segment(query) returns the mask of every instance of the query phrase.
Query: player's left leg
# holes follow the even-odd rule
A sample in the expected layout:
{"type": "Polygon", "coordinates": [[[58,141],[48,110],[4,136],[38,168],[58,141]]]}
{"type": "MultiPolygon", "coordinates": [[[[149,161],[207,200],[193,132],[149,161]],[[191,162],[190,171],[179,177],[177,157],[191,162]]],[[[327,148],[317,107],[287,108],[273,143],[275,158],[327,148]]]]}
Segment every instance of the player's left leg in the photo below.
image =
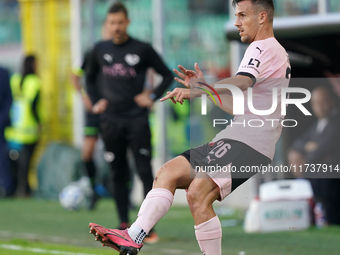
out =
{"type": "Polygon", "coordinates": [[[137,254],[143,245],[142,242],[144,238],[159,220],[166,214],[172,203],[175,191],[178,188],[187,189],[192,181],[193,180],[190,176],[190,164],[188,160],[181,155],[163,165],[158,172],[152,189],[148,194],[142,204],[138,214],[138,217],[134,224],[127,230],[122,231],[113,229],[108,229],[94,223],[90,223],[90,229],[91,233],[95,234],[97,239],[104,244],[122,252],[122,254],[127,254],[127,252],[132,255],[137,254]]]}
{"type": "Polygon", "coordinates": [[[195,222],[195,234],[200,247],[203,254],[208,255],[221,255],[221,247],[222,231],[221,227],[220,222],[213,209],[212,205],[214,201],[220,198],[220,190],[217,184],[205,173],[198,173],[195,178],[190,185],[187,194],[187,198],[190,209],[195,222]]]}
{"type": "Polygon", "coordinates": [[[207,255],[221,255],[221,244],[222,232],[220,222],[213,209],[212,204],[216,199],[221,200],[225,198],[235,189],[256,173],[244,173],[239,174],[233,169],[240,170],[242,166],[258,166],[270,163],[270,159],[261,154],[245,144],[235,141],[227,139],[223,139],[219,141],[210,143],[194,149],[190,150],[190,158],[187,158],[195,168],[196,174],[195,178],[191,183],[189,187],[187,197],[190,208],[195,221],[195,233],[202,252],[207,255]]]}

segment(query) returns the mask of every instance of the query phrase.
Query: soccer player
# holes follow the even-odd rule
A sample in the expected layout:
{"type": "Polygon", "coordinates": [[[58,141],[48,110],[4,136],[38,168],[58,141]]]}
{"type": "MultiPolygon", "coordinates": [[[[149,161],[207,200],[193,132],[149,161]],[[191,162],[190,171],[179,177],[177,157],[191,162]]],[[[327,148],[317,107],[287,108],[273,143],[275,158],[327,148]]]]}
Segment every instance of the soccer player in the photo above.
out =
{"type": "MultiPolygon", "coordinates": [[[[108,229],[90,222],[90,232],[95,234],[97,240],[101,241],[104,245],[114,248],[123,254],[136,255],[143,246],[143,239],[151,228],[163,217],[171,206],[176,189],[188,189],[187,198],[190,209],[195,222],[195,234],[203,255],[220,255],[222,232],[220,222],[213,209],[212,203],[216,200],[222,200],[255,173],[250,173],[242,178],[235,178],[234,173],[224,173],[224,177],[212,172],[196,171],[195,177],[191,179],[191,169],[218,164],[222,166],[235,166],[238,170],[243,166],[253,166],[268,165],[273,158],[276,143],[281,133],[282,128],[280,121],[282,117],[279,107],[272,113],[267,118],[277,120],[264,125],[260,128],[250,128],[239,125],[229,126],[216,135],[212,142],[192,149],[183,153],[174,159],[164,164],[158,172],[152,189],[148,194],[141,207],[137,219],[130,228],[123,230],[108,229]]],[[[290,76],[290,67],[288,55],[285,50],[274,37],[273,28],[274,5],[272,0],[234,0],[236,20],[235,25],[240,33],[241,41],[250,44],[239,67],[236,76],[223,80],[218,83],[234,85],[242,90],[244,95],[248,93],[247,89],[253,87],[253,101],[265,108],[272,105],[273,88],[288,87],[290,76]]],[[[195,64],[196,72],[187,70],[180,65],[182,72],[175,71],[179,76],[176,80],[189,88],[176,88],[160,101],[171,99],[174,103],[200,96],[202,91],[197,88],[190,87],[190,82],[194,82],[198,79],[202,81],[204,77],[197,64],[195,64]]],[[[263,116],[252,114],[246,104],[244,115],[234,116],[238,123],[247,122],[252,119],[261,120],[263,116]]],[[[222,94],[223,104],[218,107],[233,115],[232,99],[238,100],[227,94],[222,94]]],[[[227,89],[219,89],[218,92],[228,93],[227,89]]]]}
{"type": "MultiPolygon", "coordinates": [[[[114,195],[116,201],[120,222],[119,228],[124,229],[129,225],[128,215],[130,183],[130,173],[127,160],[127,149],[130,148],[133,154],[138,173],[142,181],[145,195],[152,189],[153,178],[151,166],[151,136],[148,118],[149,109],[157,98],[161,96],[173,80],[173,75],[156,52],[149,44],[136,40],[127,34],[127,29],[129,22],[127,9],[122,3],[116,2],[110,8],[107,15],[107,25],[113,40],[100,42],[95,45],[88,63],[86,75],[87,90],[93,104],[93,113],[102,114],[100,120],[101,134],[107,151],[111,153],[110,165],[114,175],[113,179],[114,195]],[[152,68],[164,78],[159,86],[152,91],[143,89],[147,68],[152,68]],[[95,82],[100,79],[100,88],[95,82]]],[[[149,242],[154,241],[158,238],[155,234],[149,237],[149,242]]]]}

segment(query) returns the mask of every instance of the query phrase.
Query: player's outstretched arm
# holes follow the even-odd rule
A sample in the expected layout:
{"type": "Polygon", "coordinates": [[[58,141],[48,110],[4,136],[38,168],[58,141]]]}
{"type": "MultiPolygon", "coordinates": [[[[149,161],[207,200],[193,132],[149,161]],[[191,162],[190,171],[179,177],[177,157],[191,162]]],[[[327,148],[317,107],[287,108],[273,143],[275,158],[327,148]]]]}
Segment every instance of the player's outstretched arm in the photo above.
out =
{"type": "MultiPolygon", "coordinates": [[[[214,88],[216,84],[228,84],[233,85],[239,88],[243,91],[243,90],[247,90],[247,88],[253,86],[254,84],[254,80],[247,76],[241,75],[237,75],[237,76],[224,79],[217,82],[213,84],[209,85],[210,86],[214,88]]],[[[183,69],[184,74],[190,77],[191,78],[202,79],[203,77],[203,81],[201,80],[196,80],[196,83],[195,83],[190,84],[196,87],[201,85],[197,85],[197,82],[201,83],[207,84],[204,79],[204,76],[197,63],[195,65],[195,70],[196,71],[183,69]]],[[[218,93],[219,94],[229,94],[231,93],[229,89],[223,88],[217,88],[219,89],[215,89],[218,93]]],[[[204,95],[204,92],[200,93],[204,95]]]]}
{"type": "MultiPolygon", "coordinates": [[[[179,77],[180,78],[176,77],[175,80],[180,83],[189,88],[198,87],[202,87],[201,83],[202,84],[207,84],[204,78],[203,72],[202,72],[197,63],[195,63],[195,71],[186,69],[182,66],[179,65],[179,69],[183,72],[182,73],[175,69],[174,70],[179,77]]],[[[242,75],[237,75],[237,76],[224,79],[213,84],[208,85],[214,88],[216,84],[228,84],[233,85],[241,89],[242,91],[247,89],[249,87],[253,86],[254,82],[250,77],[242,75]]],[[[218,94],[231,94],[230,90],[225,88],[219,88],[214,90],[216,90],[218,94]]],[[[206,94],[202,89],[199,94],[206,94]]]]}
{"type": "MultiPolygon", "coordinates": [[[[182,66],[179,66],[179,68],[182,72],[175,69],[174,68],[174,72],[179,76],[174,79],[188,88],[191,88],[190,95],[191,99],[202,96],[203,94],[207,94],[208,99],[212,101],[217,103],[218,107],[229,114],[233,115],[233,98],[229,89],[223,88],[214,88],[216,84],[227,84],[234,85],[242,90],[246,90],[249,86],[250,87],[254,84],[253,80],[247,76],[240,75],[222,80],[214,84],[209,85],[205,81],[203,73],[199,67],[197,63],[195,63],[195,71],[186,69],[182,66]],[[205,86],[209,87],[215,93],[207,93],[205,86]],[[223,104],[219,103],[221,98],[222,103],[223,104]]],[[[185,92],[181,91],[177,91],[174,93],[169,92],[168,95],[170,97],[176,95],[182,96],[179,99],[184,98],[185,92]]],[[[173,97],[172,100],[175,104],[175,100],[173,97]]]]}
{"type": "Polygon", "coordinates": [[[197,63],[195,63],[195,71],[186,69],[180,65],[177,67],[181,70],[174,69],[174,72],[179,76],[174,79],[186,87],[187,88],[175,88],[172,92],[168,92],[166,96],[160,100],[163,101],[170,99],[175,104],[178,102],[182,104],[184,99],[188,99],[188,100],[200,97],[205,93],[210,101],[217,102],[218,107],[229,114],[233,115],[233,99],[229,89],[212,89],[221,97],[219,98],[215,93],[211,94],[206,92],[206,89],[201,89],[205,85],[209,87],[214,88],[215,84],[230,84],[235,86],[241,89],[241,90],[245,90],[253,85],[253,81],[249,77],[240,75],[223,80],[209,86],[205,81],[203,73],[199,67],[197,63]],[[222,105],[219,100],[220,98],[222,102],[222,105]]]}
{"type": "MultiPolygon", "coordinates": [[[[254,85],[254,82],[250,77],[242,75],[237,75],[237,76],[224,79],[217,82],[212,85],[214,87],[218,84],[225,84],[232,85],[237,87],[243,91],[246,90],[254,85]]],[[[229,89],[221,88],[216,88],[216,91],[220,94],[230,94],[230,90],[229,89]]]]}
{"type": "Polygon", "coordinates": [[[216,102],[216,105],[222,110],[231,115],[235,115],[233,113],[233,98],[231,95],[227,94],[221,94],[223,95],[219,95],[221,100],[222,104],[220,103],[219,98],[215,95],[213,95],[213,100],[212,97],[208,95],[208,99],[212,101],[212,102],[216,102]]]}

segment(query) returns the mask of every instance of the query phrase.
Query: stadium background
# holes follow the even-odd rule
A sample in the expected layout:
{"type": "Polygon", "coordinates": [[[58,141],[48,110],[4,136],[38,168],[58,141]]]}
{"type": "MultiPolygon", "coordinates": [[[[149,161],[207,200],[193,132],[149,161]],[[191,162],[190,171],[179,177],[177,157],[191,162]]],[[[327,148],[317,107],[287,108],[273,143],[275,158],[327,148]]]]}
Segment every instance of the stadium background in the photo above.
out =
{"type": "MultiPolygon", "coordinates": [[[[114,1],[108,0],[79,0],[80,28],[76,34],[72,34],[72,25],[76,26],[73,19],[72,4],[78,1],[66,0],[0,0],[0,65],[7,67],[12,73],[19,71],[20,63],[24,53],[35,53],[38,57],[39,64],[38,69],[43,82],[42,99],[44,107],[44,126],[41,140],[30,171],[30,183],[33,188],[38,186],[36,168],[48,145],[52,142],[66,144],[80,148],[81,144],[82,124],[83,118],[81,112],[80,100],[70,82],[70,75],[74,59],[85,53],[96,41],[100,40],[100,32],[108,7],[114,1]],[[78,46],[76,54],[72,48],[73,38],[77,37],[78,46]]],[[[234,73],[235,64],[245,47],[233,40],[232,35],[226,33],[228,29],[228,21],[232,24],[233,12],[228,1],[220,0],[207,1],[199,0],[126,0],[131,22],[129,29],[129,34],[136,38],[150,43],[157,42],[153,8],[156,2],[163,2],[162,52],[165,61],[171,70],[179,64],[190,67],[194,62],[198,62],[208,76],[213,79],[224,78],[234,73]]],[[[166,158],[170,158],[190,146],[188,121],[184,118],[189,114],[188,110],[179,109],[167,103],[162,111],[165,112],[167,155],[161,155],[161,135],[164,130],[164,120],[161,124],[158,117],[163,113],[158,111],[152,114],[150,120],[153,126],[153,135],[155,166],[159,165],[166,158]]],[[[337,16],[340,12],[340,2],[336,0],[275,0],[277,18],[297,19],[307,17],[318,17],[321,21],[326,13],[337,16]]],[[[249,203],[249,199],[240,201],[236,194],[227,205],[245,208],[249,203]]],[[[249,196],[253,196],[256,186],[256,182],[239,190],[243,195],[250,191],[249,196]]],[[[281,143],[279,151],[283,151],[286,145],[281,143]]],[[[322,33],[316,33],[315,38],[323,37],[322,33]]],[[[338,40],[332,42],[335,46],[340,47],[338,40]]],[[[136,201],[140,201],[140,195],[136,192],[136,201]]],[[[177,199],[181,200],[184,194],[179,193],[177,199]]],[[[334,28],[335,33],[339,35],[339,28],[334,28]]],[[[308,44],[309,33],[304,43],[308,44]]],[[[300,36],[289,36],[294,40],[300,36]]]]}

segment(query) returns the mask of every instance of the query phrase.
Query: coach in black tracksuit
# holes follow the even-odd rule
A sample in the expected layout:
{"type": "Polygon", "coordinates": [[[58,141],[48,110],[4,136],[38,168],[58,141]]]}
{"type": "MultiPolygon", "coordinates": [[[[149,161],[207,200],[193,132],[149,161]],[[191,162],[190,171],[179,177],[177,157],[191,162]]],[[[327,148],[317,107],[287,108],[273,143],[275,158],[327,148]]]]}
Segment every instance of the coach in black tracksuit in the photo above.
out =
{"type": "Polygon", "coordinates": [[[127,148],[131,148],[134,156],[138,173],[143,183],[145,196],[152,187],[153,179],[151,164],[151,139],[148,117],[149,109],[155,100],[160,97],[173,80],[173,75],[150,45],[131,38],[125,31],[129,23],[126,8],[120,3],[116,3],[111,6],[107,16],[108,28],[112,34],[113,40],[100,42],[96,44],[89,60],[86,75],[87,90],[93,104],[93,113],[101,114],[100,125],[103,138],[107,151],[113,153],[110,162],[114,177],[114,192],[121,224],[120,228],[125,228],[128,223],[128,202],[130,174],[126,157],[127,148]],[[163,82],[153,91],[144,91],[146,72],[150,67],[163,76],[163,82]],[[95,83],[98,78],[102,80],[100,88],[95,83]]]}

